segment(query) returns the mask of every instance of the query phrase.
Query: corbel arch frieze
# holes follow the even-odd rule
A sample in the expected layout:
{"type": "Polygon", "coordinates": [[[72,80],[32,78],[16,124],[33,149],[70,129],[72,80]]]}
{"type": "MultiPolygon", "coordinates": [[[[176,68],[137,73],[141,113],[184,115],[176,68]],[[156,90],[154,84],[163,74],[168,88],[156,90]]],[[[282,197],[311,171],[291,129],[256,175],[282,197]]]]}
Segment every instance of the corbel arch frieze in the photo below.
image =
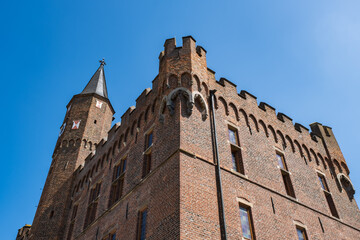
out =
{"type": "Polygon", "coordinates": [[[195,102],[195,100],[199,100],[199,101],[201,108],[202,119],[205,120],[208,116],[208,106],[205,100],[205,99],[201,93],[197,91],[194,91],[192,94],[192,96],[194,100],[195,102]]]}
{"type": "Polygon", "coordinates": [[[337,173],[337,178],[339,182],[340,182],[342,187],[348,194],[350,198],[353,198],[355,191],[352,183],[350,179],[343,173],[339,173],[338,175],[337,173]]]}
{"type": "Polygon", "coordinates": [[[164,113],[166,108],[170,111],[170,115],[173,115],[175,110],[175,100],[181,93],[185,98],[186,100],[187,114],[191,115],[195,104],[195,100],[197,100],[200,105],[200,107],[202,118],[204,121],[208,116],[208,114],[209,110],[208,105],[204,97],[200,92],[196,91],[191,92],[191,91],[183,87],[178,87],[172,91],[166,96],[162,98],[159,110],[160,121],[164,123],[165,117],[164,113]]]}
{"type": "Polygon", "coordinates": [[[170,116],[174,114],[175,106],[174,101],[179,94],[181,94],[186,98],[187,102],[186,101],[187,110],[187,114],[191,115],[194,104],[194,101],[192,93],[187,89],[183,87],[179,87],[171,91],[167,97],[167,106],[170,112],[170,116]]]}

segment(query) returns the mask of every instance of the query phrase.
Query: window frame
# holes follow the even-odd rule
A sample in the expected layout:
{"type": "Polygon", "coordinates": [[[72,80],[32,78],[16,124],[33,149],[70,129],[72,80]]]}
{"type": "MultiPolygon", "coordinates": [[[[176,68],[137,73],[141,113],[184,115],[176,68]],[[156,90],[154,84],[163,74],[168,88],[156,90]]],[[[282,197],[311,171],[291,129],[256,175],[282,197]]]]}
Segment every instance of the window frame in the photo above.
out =
{"type": "Polygon", "coordinates": [[[84,225],[84,229],[90,225],[94,222],[96,218],[96,214],[98,205],[98,201],[100,197],[101,186],[101,182],[97,182],[99,183],[94,184],[90,191],[89,198],[89,200],[86,212],[84,225]]]}
{"type": "Polygon", "coordinates": [[[322,190],[323,190],[330,193],[327,183],[327,182],[324,175],[322,174],[318,173],[318,179],[319,179],[322,190]]]}
{"type": "Polygon", "coordinates": [[[136,240],[146,240],[146,231],[148,219],[148,209],[149,208],[145,207],[140,210],[139,209],[138,216],[137,231],[137,235],[136,240]],[[146,215],[144,227],[144,236],[142,236],[143,222],[143,213],[146,212],[146,215]]]}
{"type": "Polygon", "coordinates": [[[239,137],[238,130],[237,128],[229,124],[228,125],[228,140],[230,144],[230,149],[232,166],[232,170],[243,175],[245,175],[245,169],[241,150],[239,137]],[[231,136],[230,132],[232,132],[235,138],[235,143],[231,141],[231,136]],[[234,157],[235,155],[235,159],[234,157]]]}
{"type": "Polygon", "coordinates": [[[153,130],[152,128],[146,132],[145,135],[145,149],[143,155],[144,155],[143,159],[142,174],[142,178],[144,178],[151,172],[152,158],[152,149],[154,142],[154,137],[153,130]],[[148,139],[150,138],[151,140],[148,139]]]}
{"type": "Polygon", "coordinates": [[[302,235],[304,240],[308,240],[308,236],[307,233],[306,228],[302,226],[297,225],[295,226],[296,228],[296,233],[299,240],[300,240],[299,237],[298,231],[301,231],[302,235]]]}
{"type": "Polygon", "coordinates": [[[278,165],[280,168],[281,169],[286,171],[289,172],[288,169],[287,164],[285,159],[284,154],[278,151],[276,151],[276,156],[278,161],[278,165]],[[281,164],[282,165],[281,167],[279,163],[280,163],[278,156],[279,158],[280,156],[281,164]]]}
{"type": "Polygon", "coordinates": [[[237,128],[230,125],[228,125],[228,137],[230,144],[237,146],[240,146],[239,136],[238,134],[238,130],[237,128]],[[233,132],[235,139],[235,143],[231,141],[231,137],[230,132],[233,132]]]}
{"type": "Polygon", "coordinates": [[[278,167],[280,170],[283,182],[287,196],[289,196],[295,199],[296,199],[296,195],[295,192],[291,178],[291,173],[289,172],[285,157],[283,153],[276,149],[275,154],[276,152],[276,158],[278,165],[278,167]],[[281,161],[282,166],[280,166],[280,159],[281,161]]]}
{"type": "Polygon", "coordinates": [[[252,211],[252,207],[247,204],[243,203],[243,201],[238,201],[239,214],[241,211],[241,209],[245,209],[246,210],[248,219],[249,227],[251,238],[244,237],[243,228],[243,224],[241,221],[241,217],[240,215],[240,219],[241,235],[242,239],[247,240],[256,240],[255,233],[253,222],[252,211]]]}
{"type": "Polygon", "coordinates": [[[235,147],[231,145],[231,154],[232,166],[232,170],[233,170],[241,174],[245,175],[245,171],[244,166],[241,149],[239,148],[235,148],[235,147]]]}
{"type": "Polygon", "coordinates": [[[331,215],[332,216],[338,219],[340,219],[339,214],[335,205],[335,203],[332,197],[332,193],[331,193],[326,180],[326,176],[322,173],[323,172],[317,171],[317,174],[321,188],[325,196],[325,199],[328,205],[331,215]]]}
{"type": "Polygon", "coordinates": [[[113,170],[113,174],[112,181],[110,189],[110,193],[108,206],[109,208],[113,206],[114,204],[120,200],[123,194],[124,182],[127,162],[127,158],[126,156],[122,158],[118,164],[116,164],[113,170]]]}

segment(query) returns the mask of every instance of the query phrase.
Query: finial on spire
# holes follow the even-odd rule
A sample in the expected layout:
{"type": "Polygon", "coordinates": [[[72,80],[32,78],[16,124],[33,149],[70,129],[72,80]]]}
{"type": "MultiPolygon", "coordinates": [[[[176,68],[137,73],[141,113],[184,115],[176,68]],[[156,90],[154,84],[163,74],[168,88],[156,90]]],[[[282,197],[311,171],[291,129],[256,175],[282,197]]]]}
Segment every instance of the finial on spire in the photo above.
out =
{"type": "Polygon", "coordinates": [[[102,66],[106,65],[106,63],[104,59],[104,58],[101,60],[99,60],[100,64],[100,66],[102,66]]]}
{"type": "Polygon", "coordinates": [[[103,59],[98,61],[101,63],[99,67],[88,83],[84,89],[81,93],[82,94],[96,93],[97,94],[103,97],[107,98],[107,90],[106,86],[105,75],[103,66],[106,65],[105,60],[103,59]]]}

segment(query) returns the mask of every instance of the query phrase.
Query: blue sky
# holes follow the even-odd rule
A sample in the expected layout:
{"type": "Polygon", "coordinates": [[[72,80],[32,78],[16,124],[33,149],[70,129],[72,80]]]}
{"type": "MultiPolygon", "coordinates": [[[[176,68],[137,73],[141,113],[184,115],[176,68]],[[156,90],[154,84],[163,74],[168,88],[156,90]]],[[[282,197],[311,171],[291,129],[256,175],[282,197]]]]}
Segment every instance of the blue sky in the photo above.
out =
{"type": "Polygon", "coordinates": [[[80,92],[97,68],[99,59],[106,58],[106,74],[109,96],[116,111],[116,123],[128,107],[135,104],[135,100],[144,89],[149,87],[158,70],[158,57],[165,39],[175,37],[180,45],[182,36],[191,35],[207,50],[208,67],[216,71],[217,78],[225,77],[238,85],[238,90],[244,89],[258,97],[258,101],[265,101],[305,126],[316,121],[332,127],[351,171],[350,177],[357,190],[356,198],[359,203],[360,179],[360,131],[358,127],[360,78],[360,5],[359,1],[245,1],[241,0],[209,1],[121,1],[117,0],[97,1],[90,0],[84,1],[3,1],[0,15],[2,36],[0,40],[2,101],[1,133],[0,204],[0,231],[3,239],[14,239],[19,227],[32,222],[49,167],[52,153],[65,112],[65,107],[73,95],[80,92]]]}

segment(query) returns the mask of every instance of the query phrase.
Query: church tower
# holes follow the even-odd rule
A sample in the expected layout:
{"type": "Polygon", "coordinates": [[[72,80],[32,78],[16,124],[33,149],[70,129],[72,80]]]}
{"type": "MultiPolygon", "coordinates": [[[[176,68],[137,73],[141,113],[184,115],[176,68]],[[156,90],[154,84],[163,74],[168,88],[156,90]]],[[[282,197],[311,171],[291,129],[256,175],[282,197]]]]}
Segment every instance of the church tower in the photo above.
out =
{"type": "Polygon", "coordinates": [[[107,133],[110,129],[113,118],[114,110],[108,98],[104,70],[105,61],[102,60],[99,67],[82,92],[74,96],[67,106],[67,110],[60,131],[56,146],[52,157],[52,161],[45,184],[31,229],[30,239],[63,239],[66,220],[71,203],[71,195],[70,191],[74,173],[79,166],[84,164],[85,159],[91,152],[95,151],[98,142],[107,137],[107,133]]]}

